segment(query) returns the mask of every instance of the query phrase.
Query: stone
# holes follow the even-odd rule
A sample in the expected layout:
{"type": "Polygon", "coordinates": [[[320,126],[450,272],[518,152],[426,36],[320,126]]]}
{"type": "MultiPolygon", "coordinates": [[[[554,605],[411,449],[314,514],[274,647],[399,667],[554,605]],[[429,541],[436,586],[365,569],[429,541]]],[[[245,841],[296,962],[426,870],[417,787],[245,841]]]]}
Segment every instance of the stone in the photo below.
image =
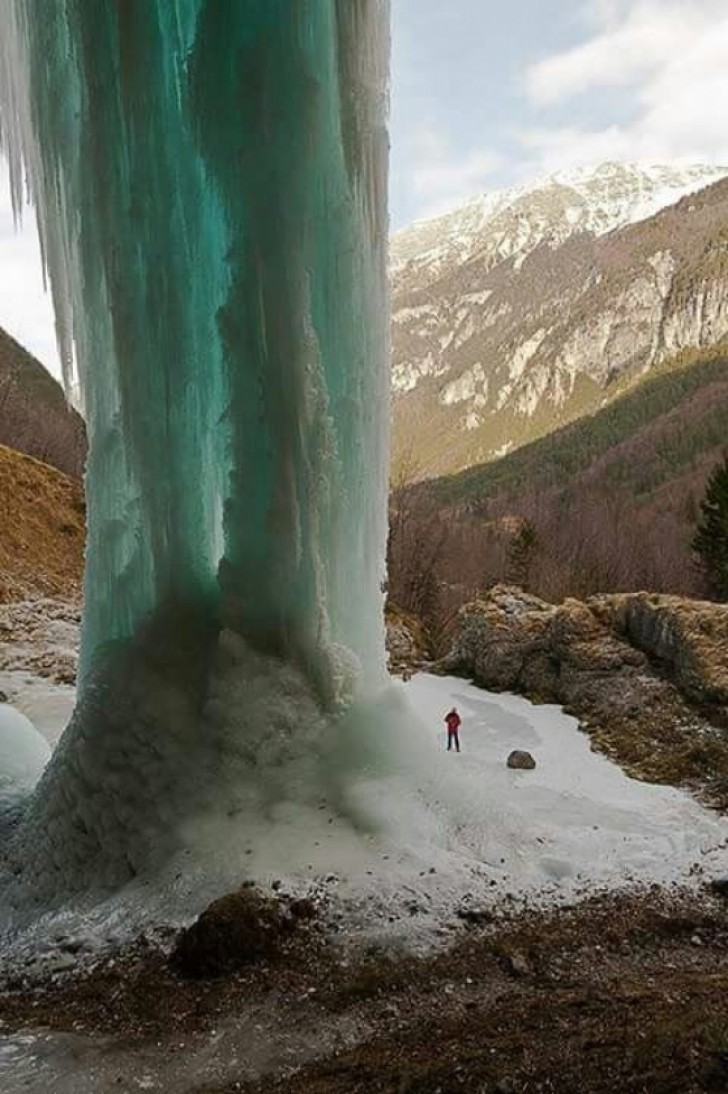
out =
{"type": "Polygon", "coordinates": [[[423,625],[417,618],[388,603],[385,616],[386,630],[386,649],[389,668],[391,673],[399,673],[405,681],[410,679],[415,669],[429,658],[428,643],[423,625]]]}
{"type": "Polygon", "coordinates": [[[271,958],[277,954],[283,940],[303,917],[293,914],[280,902],[266,898],[255,890],[245,888],[214,901],[191,926],[181,932],[170,957],[170,963],[179,974],[188,979],[212,979],[231,974],[249,965],[271,958]]]}
{"type": "Polygon", "coordinates": [[[712,892],[717,895],[728,898],[728,876],[712,879],[709,884],[709,887],[712,892]]]}
{"type": "Polygon", "coordinates": [[[514,750],[509,755],[507,761],[507,766],[512,769],[521,770],[531,770],[536,767],[536,763],[532,755],[528,752],[524,750],[514,750]]]}
{"type": "Polygon", "coordinates": [[[465,923],[476,926],[491,923],[495,919],[493,914],[489,909],[477,908],[463,907],[456,910],[456,916],[465,923]]]}
{"type": "Polygon", "coordinates": [[[508,971],[513,975],[517,977],[523,977],[528,976],[531,972],[531,965],[525,956],[519,952],[515,952],[507,956],[506,960],[508,971]]]}

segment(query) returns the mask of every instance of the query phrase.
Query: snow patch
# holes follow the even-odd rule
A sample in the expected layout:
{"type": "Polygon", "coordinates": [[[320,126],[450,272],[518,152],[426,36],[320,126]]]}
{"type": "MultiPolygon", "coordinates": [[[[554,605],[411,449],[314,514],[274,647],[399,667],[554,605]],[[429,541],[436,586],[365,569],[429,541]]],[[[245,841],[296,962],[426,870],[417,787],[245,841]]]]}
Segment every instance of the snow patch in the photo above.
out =
{"type": "Polygon", "coordinates": [[[32,790],[50,758],[51,751],[47,742],[38,732],[27,717],[6,703],[0,703],[0,819],[19,804],[32,790]]]}

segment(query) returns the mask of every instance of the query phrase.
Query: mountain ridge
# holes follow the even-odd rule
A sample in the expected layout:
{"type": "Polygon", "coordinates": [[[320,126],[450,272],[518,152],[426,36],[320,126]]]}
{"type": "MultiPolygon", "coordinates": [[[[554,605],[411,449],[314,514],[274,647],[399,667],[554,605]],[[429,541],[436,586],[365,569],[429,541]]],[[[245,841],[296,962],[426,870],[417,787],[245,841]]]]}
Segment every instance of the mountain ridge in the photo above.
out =
{"type": "MultiPolygon", "coordinates": [[[[423,287],[417,285],[423,270],[409,266],[407,274],[393,272],[393,403],[395,463],[406,455],[419,469],[419,477],[449,473],[502,454],[594,409],[645,374],[660,360],[688,348],[713,344],[728,332],[728,274],[723,261],[728,220],[728,182],[724,179],[690,194],[647,219],[611,228],[601,216],[601,230],[581,230],[575,217],[564,227],[564,194],[559,195],[560,233],[521,238],[522,249],[500,258],[495,253],[502,239],[484,255],[482,247],[465,259],[461,250],[452,265],[423,287]]],[[[618,191],[619,217],[631,216],[646,204],[640,175],[638,188],[618,191]]],[[[694,169],[679,177],[683,186],[693,185],[725,169],[694,169]]],[[[597,181],[614,188],[613,164],[596,171],[597,181]]],[[[674,194],[678,175],[661,176],[654,168],[653,180],[672,180],[674,194]]],[[[542,212],[537,209],[531,223],[541,224],[542,212]]]]}

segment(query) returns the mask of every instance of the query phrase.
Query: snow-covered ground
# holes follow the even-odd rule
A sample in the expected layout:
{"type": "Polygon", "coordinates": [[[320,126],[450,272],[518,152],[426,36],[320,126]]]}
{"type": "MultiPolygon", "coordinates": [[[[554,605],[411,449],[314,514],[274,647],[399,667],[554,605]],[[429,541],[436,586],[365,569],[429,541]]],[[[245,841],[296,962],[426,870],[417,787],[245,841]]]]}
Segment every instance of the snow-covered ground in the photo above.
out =
{"type": "Polygon", "coordinates": [[[593,891],[649,884],[690,884],[728,871],[728,820],[710,812],[684,791],[632,780],[607,758],[591,750],[589,738],[579,731],[577,721],[554,706],[536,706],[514,695],[493,695],[458,679],[418,675],[407,684],[397,684],[417,717],[403,731],[412,764],[392,779],[376,782],[368,788],[371,814],[389,817],[384,833],[370,843],[369,860],[354,873],[343,871],[338,894],[351,897],[359,927],[367,932],[378,919],[384,930],[412,934],[442,922],[462,903],[476,906],[508,900],[544,903],[566,901],[593,891]],[[446,752],[443,716],[455,704],[463,717],[460,754],[446,752]],[[508,770],[505,760],[513,749],[527,749],[537,761],[535,771],[508,770]]]}
{"type": "MultiPolygon", "coordinates": [[[[536,706],[516,696],[490,694],[458,679],[418,675],[405,685],[397,680],[382,707],[387,716],[371,729],[379,738],[379,761],[348,785],[344,815],[325,800],[312,805],[284,801],[260,815],[191,819],[185,839],[191,849],[171,862],[160,880],[139,879],[121,895],[83,912],[83,934],[96,946],[143,928],[145,920],[185,921],[220,893],[248,878],[283,891],[316,893],[346,936],[397,937],[415,942],[446,933],[457,909],[512,902],[558,903],[600,889],[646,884],[688,884],[728,872],[728,822],[682,791],[632,780],[604,756],[594,752],[575,720],[553,706],[536,706]],[[455,703],[463,718],[461,754],[445,751],[444,713],[455,703]],[[530,750],[538,765],[531,771],[508,770],[505,760],[512,749],[530,750]]],[[[41,702],[44,731],[52,742],[60,727],[49,714],[52,704],[41,702]]],[[[64,932],[79,930],[73,916],[64,918],[64,932]]]]}
{"type": "Polygon", "coordinates": [[[406,685],[408,696],[424,727],[433,729],[423,745],[431,754],[439,798],[450,799],[454,789],[465,810],[472,809],[473,829],[466,826],[458,832],[466,852],[507,867],[504,871],[514,888],[529,888],[580,879],[611,884],[632,879],[674,880],[694,863],[701,865],[728,842],[728,821],[708,811],[683,791],[633,780],[606,757],[591,750],[589,737],[579,731],[577,721],[555,706],[537,706],[517,696],[489,694],[461,680],[421,675],[406,685]],[[455,703],[463,718],[461,755],[444,753],[443,714],[455,703]],[[510,751],[517,748],[530,751],[537,763],[534,771],[513,771],[504,764],[510,751]]]}
{"type": "Polygon", "coordinates": [[[76,688],[70,685],[56,683],[25,671],[0,671],[0,689],[10,699],[10,705],[26,717],[46,740],[51,747],[55,747],[72,714],[76,696],[76,688]]]}

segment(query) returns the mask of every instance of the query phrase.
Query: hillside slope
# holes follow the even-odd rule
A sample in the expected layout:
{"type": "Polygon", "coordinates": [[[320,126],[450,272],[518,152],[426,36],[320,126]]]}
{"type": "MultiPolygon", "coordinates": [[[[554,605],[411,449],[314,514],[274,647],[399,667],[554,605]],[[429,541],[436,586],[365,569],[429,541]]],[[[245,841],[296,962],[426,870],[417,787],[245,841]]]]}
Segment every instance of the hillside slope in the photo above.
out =
{"type": "Polygon", "coordinates": [[[32,458],[0,445],[0,603],[35,596],[55,596],[71,600],[80,594],[83,566],[85,526],[85,507],[82,486],[59,471],[32,458]]]}
{"type": "Polygon", "coordinates": [[[76,411],[68,406],[62,389],[38,360],[29,353],[4,330],[0,329],[0,443],[22,452],[57,468],[75,479],[82,477],[86,453],[86,439],[83,419],[76,411]]]}
{"type": "MultiPolygon", "coordinates": [[[[688,348],[712,346],[728,333],[728,181],[720,181],[643,221],[622,225],[603,235],[578,205],[572,208],[573,231],[567,232],[572,195],[553,185],[548,190],[556,227],[551,233],[545,215],[538,221],[540,235],[529,227],[528,246],[499,260],[481,250],[454,261],[451,255],[438,278],[422,286],[407,265],[393,279],[394,458],[407,452],[423,477],[454,471],[494,458],[594,410],[639,381],[659,363],[688,348]]],[[[622,208],[622,216],[635,215],[638,205],[622,208]]],[[[545,199],[544,191],[528,196],[531,203],[545,199]]]]}
{"type": "Polygon", "coordinates": [[[411,527],[413,540],[437,534],[432,530],[434,513],[448,535],[437,562],[437,580],[452,591],[451,608],[498,581],[514,581],[549,599],[642,589],[701,597],[707,591],[689,547],[707,478],[728,445],[728,346],[691,354],[659,367],[653,376],[606,407],[496,461],[418,486],[408,494],[422,527],[411,527]]]}
{"type": "Polygon", "coordinates": [[[626,393],[606,407],[504,457],[432,483],[442,501],[449,505],[467,503],[478,507],[522,498],[528,492],[574,493],[601,482],[616,489],[625,488],[639,502],[648,503],[660,489],[673,483],[674,479],[706,462],[713,463],[728,444],[728,346],[724,343],[711,350],[691,353],[665,365],[636,389],[626,393]]]}

